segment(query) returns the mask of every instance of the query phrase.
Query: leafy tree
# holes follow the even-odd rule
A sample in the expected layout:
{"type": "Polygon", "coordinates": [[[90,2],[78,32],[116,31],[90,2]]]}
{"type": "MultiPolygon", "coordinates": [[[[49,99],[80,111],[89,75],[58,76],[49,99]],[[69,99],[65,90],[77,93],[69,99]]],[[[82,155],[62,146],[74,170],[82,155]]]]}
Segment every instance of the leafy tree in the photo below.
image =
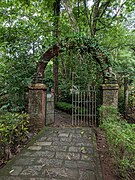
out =
{"type": "MultiPolygon", "coordinates": [[[[114,67],[115,71],[119,73],[125,69],[131,74],[131,68],[133,71],[134,53],[134,35],[132,18],[134,14],[134,1],[132,0],[119,1],[109,0],[94,0],[90,5],[90,1],[86,0],[71,0],[67,1],[63,0],[45,0],[35,1],[27,0],[12,0],[8,1],[4,0],[0,2],[0,46],[1,53],[0,58],[1,67],[0,68],[0,94],[1,102],[0,106],[9,110],[22,110],[24,107],[24,98],[29,83],[32,82],[32,77],[36,70],[36,63],[40,58],[42,53],[50,47],[54,43],[68,36],[81,36],[94,37],[100,45],[105,47],[107,52],[108,50],[114,59],[112,62],[112,66],[114,67]],[[126,69],[127,61],[129,66],[126,69]]],[[[75,54],[66,52],[59,61],[59,82],[63,82],[65,77],[69,79],[73,63],[80,72],[80,66],[76,62],[80,61],[88,55],[81,57],[77,54],[74,58],[75,54]],[[61,76],[64,72],[67,76],[61,76]],[[68,56],[73,62],[67,59],[68,56]]],[[[100,74],[100,69],[91,69],[90,74],[100,74]]],[[[57,69],[58,71],[58,64],[57,69]]]]}

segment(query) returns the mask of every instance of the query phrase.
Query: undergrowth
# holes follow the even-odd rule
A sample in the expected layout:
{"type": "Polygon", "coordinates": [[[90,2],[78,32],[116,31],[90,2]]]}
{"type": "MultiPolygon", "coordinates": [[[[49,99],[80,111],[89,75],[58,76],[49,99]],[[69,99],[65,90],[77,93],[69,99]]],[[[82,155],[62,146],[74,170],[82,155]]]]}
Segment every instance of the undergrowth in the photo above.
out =
{"type": "Polygon", "coordinates": [[[3,161],[1,164],[4,163],[10,159],[16,152],[19,148],[20,145],[27,141],[28,130],[27,126],[29,122],[29,117],[26,113],[22,114],[14,113],[8,113],[0,115],[0,160],[3,161]]]}
{"type": "Polygon", "coordinates": [[[56,104],[56,108],[60,109],[61,110],[70,114],[72,113],[72,104],[65,102],[57,102],[56,104]]]}
{"type": "Polygon", "coordinates": [[[132,179],[134,179],[135,165],[135,124],[128,124],[125,120],[121,119],[120,118],[116,109],[112,107],[101,107],[100,112],[103,116],[102,115],[103,118],[101,127],[105,132],[109,146],[111,152],[114,158],[115,162],[118,167],[118,170],[122,178],[127,180],[132,179]]]}

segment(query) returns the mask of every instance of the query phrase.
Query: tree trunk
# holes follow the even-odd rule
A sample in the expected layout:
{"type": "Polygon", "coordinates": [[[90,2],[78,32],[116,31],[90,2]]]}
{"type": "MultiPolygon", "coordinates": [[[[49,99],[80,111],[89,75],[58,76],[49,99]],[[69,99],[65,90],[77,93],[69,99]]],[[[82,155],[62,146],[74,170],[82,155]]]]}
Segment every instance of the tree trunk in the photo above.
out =
{"type": "MultiPolygon", "coordinates": [[[[57,38],[58,38],[59,33],[58,30],[59,22],[60,8],[60,0],[55,0],[54,5],[54,37],[57,38]]],[[[58,100],[58,59],[57,56],[53,62],[53,71],[54,85],[55,102],[59,101],[58,100]]]]}
{"type": "Polygon", "coordinates": [[[128,111],[128,79],[126,76],[124,79],[124,118],[126,118],[128,111]]]}

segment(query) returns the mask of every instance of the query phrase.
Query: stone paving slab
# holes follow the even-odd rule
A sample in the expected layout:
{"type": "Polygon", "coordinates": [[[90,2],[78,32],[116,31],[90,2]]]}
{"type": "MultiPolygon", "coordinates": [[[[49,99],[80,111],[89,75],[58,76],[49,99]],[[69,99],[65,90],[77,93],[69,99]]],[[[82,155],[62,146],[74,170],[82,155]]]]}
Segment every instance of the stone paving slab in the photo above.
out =
{"type": "Polygon", "coordinates": [[[101,171],[101,167],[99,157],[96,150],[96,142],[95,135],[91,128],[80,128],[75,128],[45,128],[45,129],[40,136],[41,137],[37,136],[33,142],[28,145],[25,149],[9,162],[5,167],[0,170],[0,180],[103,180],[101,171]]]}

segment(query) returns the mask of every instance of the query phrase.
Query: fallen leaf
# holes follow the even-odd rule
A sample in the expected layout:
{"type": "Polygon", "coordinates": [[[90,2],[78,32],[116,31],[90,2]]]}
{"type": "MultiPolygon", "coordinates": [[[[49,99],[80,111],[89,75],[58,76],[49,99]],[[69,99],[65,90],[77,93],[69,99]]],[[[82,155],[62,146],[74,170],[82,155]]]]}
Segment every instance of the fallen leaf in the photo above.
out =
{"type": "Polygon", "coordinates": [[[14,169],[12,169],[9,173],[15,172],[14,171],[14,169]]]}

